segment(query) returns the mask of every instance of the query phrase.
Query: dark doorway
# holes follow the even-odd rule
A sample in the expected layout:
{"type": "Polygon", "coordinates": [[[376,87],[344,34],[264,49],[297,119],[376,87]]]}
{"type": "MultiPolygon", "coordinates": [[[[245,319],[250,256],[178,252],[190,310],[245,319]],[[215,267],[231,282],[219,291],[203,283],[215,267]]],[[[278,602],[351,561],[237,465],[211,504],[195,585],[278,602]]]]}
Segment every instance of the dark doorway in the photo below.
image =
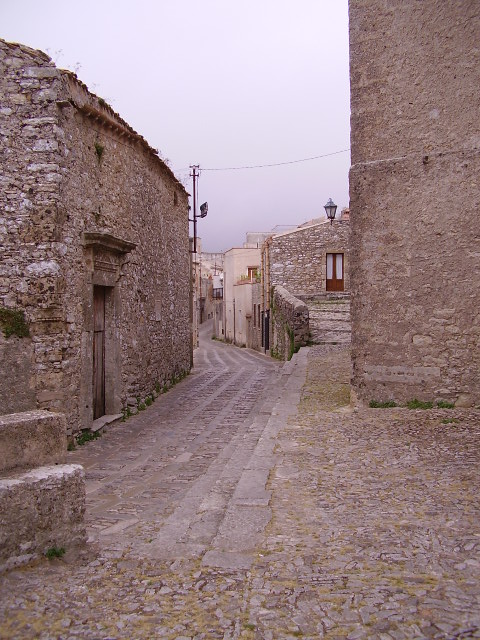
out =
{"type": "Polygon", "coordinates": [[[93,416],[94,420],[105,415],[105,315],[106,287],[98,286],[94,286],[94,324],[93,347],[93,416]]]}
{"type": "Polygon", "coordinates": [[[269,345],[269,324],[270,310],[266,310],[264,314],[263,331],[264,346],[265,352],[269,350],[270,346],[269,345]]]}

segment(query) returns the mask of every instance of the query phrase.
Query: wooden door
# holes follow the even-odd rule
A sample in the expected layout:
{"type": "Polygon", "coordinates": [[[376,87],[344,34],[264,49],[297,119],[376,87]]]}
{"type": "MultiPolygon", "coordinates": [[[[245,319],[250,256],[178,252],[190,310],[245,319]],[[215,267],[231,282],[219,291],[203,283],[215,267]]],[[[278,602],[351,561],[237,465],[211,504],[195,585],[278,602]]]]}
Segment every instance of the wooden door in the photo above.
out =
{"type": "Polygon", "coordinates": [[[326,258],[327,263],[326,265],[327,269],[326,286],[326,291],[344,291],[344,253],[327,253],[326,258]]]}
{"type": "Polygon", "coordinates": [[[106,287],[94,286],[94,325],[93,348],[93,418],[96,419],[105,415],[105,295],[106,287]]]}

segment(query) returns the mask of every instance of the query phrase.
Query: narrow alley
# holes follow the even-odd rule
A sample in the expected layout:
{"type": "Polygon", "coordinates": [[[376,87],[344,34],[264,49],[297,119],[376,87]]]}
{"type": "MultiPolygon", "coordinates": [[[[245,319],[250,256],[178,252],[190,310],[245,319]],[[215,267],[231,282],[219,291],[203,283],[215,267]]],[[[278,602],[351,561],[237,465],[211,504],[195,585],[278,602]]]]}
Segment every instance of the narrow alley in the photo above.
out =
{"type": "Polygon", "coordinates": [[[383,640],[410,638],[480,638],[480,532],[479,410],[351,409],[348,345],[319,345],[302,349],[285,365],[257,353],[211,340],[210,327],[204,325],[193,372],[146,410],[114,426],[100,438],[69,454],[69,460],[86,466],[88,547],[81,559],[66,552],[66,557],[15,570],[1,576],[0,638],[75,639],[185,639],[376,638],[383,640]]]}

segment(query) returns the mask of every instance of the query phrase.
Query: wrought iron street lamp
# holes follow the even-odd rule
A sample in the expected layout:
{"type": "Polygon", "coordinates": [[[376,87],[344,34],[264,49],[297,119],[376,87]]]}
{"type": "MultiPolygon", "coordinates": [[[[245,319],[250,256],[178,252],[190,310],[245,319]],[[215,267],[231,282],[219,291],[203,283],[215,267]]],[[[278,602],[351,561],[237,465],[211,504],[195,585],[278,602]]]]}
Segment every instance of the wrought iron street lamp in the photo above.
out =
{"type": "Polygon", "coordinates": [[[324,206],[326,213],[327,217],[330,221],[331,225],[332,224],[336,214],[337,206],[332,200],[330,197],[328,201],[324,206]]]}

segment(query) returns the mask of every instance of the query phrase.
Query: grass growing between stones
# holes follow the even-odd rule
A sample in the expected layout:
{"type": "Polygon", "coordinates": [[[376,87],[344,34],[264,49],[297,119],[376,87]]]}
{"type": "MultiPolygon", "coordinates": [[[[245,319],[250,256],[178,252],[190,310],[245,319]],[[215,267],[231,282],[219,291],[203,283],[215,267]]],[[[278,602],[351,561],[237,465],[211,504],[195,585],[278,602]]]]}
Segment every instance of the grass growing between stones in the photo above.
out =
{"type": "MultiPolygon", "coordinates": [[[[442,409],[453,409],[455,405],[450,402],[441,400],[437,401],[435,405],[433,401],[419,401],[418,399],[414,399],[406,403],[406,408],[413,410],[419,409],[422,410],[427,410],[435,408],[442,409]]],[[[373,399],[369,403],[369,408],[391,408],[400,407],[403,406],[398,404],[394,400],[384,401],[377,401],[373,399]]]]}
{"type": "Polygon", "coordinates": [[[50,560],[56,558],[60,558],[65,554],[65,550],[62,546],[61,548],[55,547],[51,547],[45,552],[45,556],[50,560]]]}
{"type": "Polygon", "coordinates": [[[452,418],[446,418],[441,421],[441,423],[446,425],[447,424],[456,424],[460,421],[458,419],[452,418]]]}
{"type": "Polygon", "coordinates": [[[417,399],[413,399],[406,404],[407,408],[413,410],[418,409],[425,410],[432,409],[433,407],[433,402],[429,401],[420,401],[417,399]]]}
{"type": "Polygon", "coordinates": [[[105,149],[105,147],[97,141],[94,146],[95,146],[95,152],[99,163],[100,163],[105,149]]]}
{"type": "Polygon", "coordinates": [[[438,408],[449,409],[453,409],[455,405],[453,405],[455,404],[450,402],[439,400],[436,405],[438,408]]]}
{"type": "Polygon", "coordinates": [[[98,431],[94,432],[89,430],[86,430],[82,431],[81,435],[77,437],[76,441],[77,445],[82,446],[88,442],[95,440],[101,437],[101,433],[98,431]]]}
{"type": "Polygon", "coordinates": [[[379,402],[374,400],[371,400],[369,404],[370,409],[371,408],[392,408],[397,407],[397,403],[396,402],[392,400],[383,402],[379,402]]]}

